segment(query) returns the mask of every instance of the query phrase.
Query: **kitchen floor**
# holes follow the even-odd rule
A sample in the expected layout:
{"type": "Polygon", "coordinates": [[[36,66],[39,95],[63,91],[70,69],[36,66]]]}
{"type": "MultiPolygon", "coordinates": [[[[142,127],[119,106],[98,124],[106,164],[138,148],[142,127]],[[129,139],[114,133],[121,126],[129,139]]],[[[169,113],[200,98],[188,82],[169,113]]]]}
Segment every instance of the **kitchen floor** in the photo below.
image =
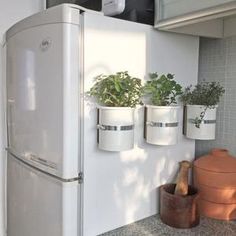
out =
{"type": "Polygon", "coordinates": [[[153,216],[132,224],[117,229],[101,235],[99,236],[236,236],[236,221],[230,221],[230,222],[211,219],[203,217],[202,216],[200,224],[196,227],[191,229],[178,229],[170,227],[166,225],[160,220],[159,215],[153,216]]]}

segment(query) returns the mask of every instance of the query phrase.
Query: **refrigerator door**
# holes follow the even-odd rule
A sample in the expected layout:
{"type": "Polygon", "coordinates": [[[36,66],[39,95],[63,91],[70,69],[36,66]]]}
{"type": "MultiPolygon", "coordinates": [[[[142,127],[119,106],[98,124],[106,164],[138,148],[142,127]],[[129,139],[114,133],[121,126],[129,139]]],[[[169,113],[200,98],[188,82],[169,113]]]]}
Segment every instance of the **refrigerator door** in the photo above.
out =
{"type": "Polygon", "coordinates": [[[80,198],[79,196],[80,186],[77,181],[64,183],[55,178],[25,164],[9,154],[7,162],[7,200],[7,220],[8,236],[80,236],[80,216],[79,212],[80,206],[80,198]]]}
{"type": "MultiPolygon", "coordinates": [[[[80,129],[79,124],[80,102],[79,71],[80,57],[80,25],[69,23],[51,23],[41,24],[35,21],[33,16],[19,23],[8,32],[7,43],[7,105],[9,149],[11,153],[42,170],[64,179],[69,179],[78,177],[79,159],[79,137],[80,129]]],[[[70,14],[70,8],[67,9],[64,14],[70,14]]],[[[47,12],[43,12],[46,18],[47,12]]],[[[78,17],[80,16],[77,10],[78,17]]]]}

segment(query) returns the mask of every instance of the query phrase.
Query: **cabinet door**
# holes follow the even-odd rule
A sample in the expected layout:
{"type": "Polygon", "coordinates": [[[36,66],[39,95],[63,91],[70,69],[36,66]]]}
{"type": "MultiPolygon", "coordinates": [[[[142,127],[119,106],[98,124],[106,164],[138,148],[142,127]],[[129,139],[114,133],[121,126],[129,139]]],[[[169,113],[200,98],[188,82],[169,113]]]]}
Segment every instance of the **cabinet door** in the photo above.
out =
{"type": "Polygon", "coordinates": [[[163,20],[169,19],[170,18],[179,16],[198,11],[205,10],[205,9],[215,7],[226,3],[235,2],[235,0],[184,0],[158,0],[156,1],[158,8],[158,21],[163,20]]]}

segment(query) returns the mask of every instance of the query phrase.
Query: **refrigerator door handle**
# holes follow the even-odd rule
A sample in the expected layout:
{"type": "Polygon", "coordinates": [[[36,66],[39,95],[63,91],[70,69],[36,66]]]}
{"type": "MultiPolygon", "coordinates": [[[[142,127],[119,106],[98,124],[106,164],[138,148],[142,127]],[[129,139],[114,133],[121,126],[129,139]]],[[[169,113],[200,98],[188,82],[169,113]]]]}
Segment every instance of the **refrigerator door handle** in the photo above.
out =
{"type": "Polygon", "coordinates": [[[57,164],[53,162],[47,160],[37,156],[31,153],[27,153],[23,156],[25,156],[25,158],[34,162],[36,162],[43,165],[53,169],[57,170],[57,164]]]}
{"type": "MultiPolygon", "coordinates": [[[[60,181],[67,183],[70,182],[78,181],[79,184],[82,184],[83,182],[84,176],[83,172],[79,172],[78,175],[78,177],[73,178],[69,178],[67,179],[59,177],[41,169],[40,169],[35,165],[33,165],[29,163],[29,159],[31,162],[33,161],[37,163],[42,164],[48,167],[52,167],[48,165],[48,161],[39,157],[38,157],[33,154],[28,153],[23,156],[25,157],[19,157],[14,154],[9,148],[6,148],[6,151],[15,158],[19,161],[32,168],[38,170],[38,171],[50,176],[51,176],[59,180],[60,181]]],[[[53,164],[55,164],[54,162],[53,164]]]]}

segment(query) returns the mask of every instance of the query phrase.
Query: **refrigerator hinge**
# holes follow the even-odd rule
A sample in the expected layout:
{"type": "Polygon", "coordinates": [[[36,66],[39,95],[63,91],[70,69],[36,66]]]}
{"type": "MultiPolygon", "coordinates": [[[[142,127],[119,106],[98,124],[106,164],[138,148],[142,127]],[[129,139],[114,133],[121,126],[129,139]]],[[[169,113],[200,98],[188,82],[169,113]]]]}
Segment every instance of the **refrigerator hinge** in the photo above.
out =
{"type": "Polygon", "coordinates": [[[79,172],[78,176],[78,180],[79,184],[82,184],[83,182],[83,176],[84,178],[83,172],[79,172]]]}

